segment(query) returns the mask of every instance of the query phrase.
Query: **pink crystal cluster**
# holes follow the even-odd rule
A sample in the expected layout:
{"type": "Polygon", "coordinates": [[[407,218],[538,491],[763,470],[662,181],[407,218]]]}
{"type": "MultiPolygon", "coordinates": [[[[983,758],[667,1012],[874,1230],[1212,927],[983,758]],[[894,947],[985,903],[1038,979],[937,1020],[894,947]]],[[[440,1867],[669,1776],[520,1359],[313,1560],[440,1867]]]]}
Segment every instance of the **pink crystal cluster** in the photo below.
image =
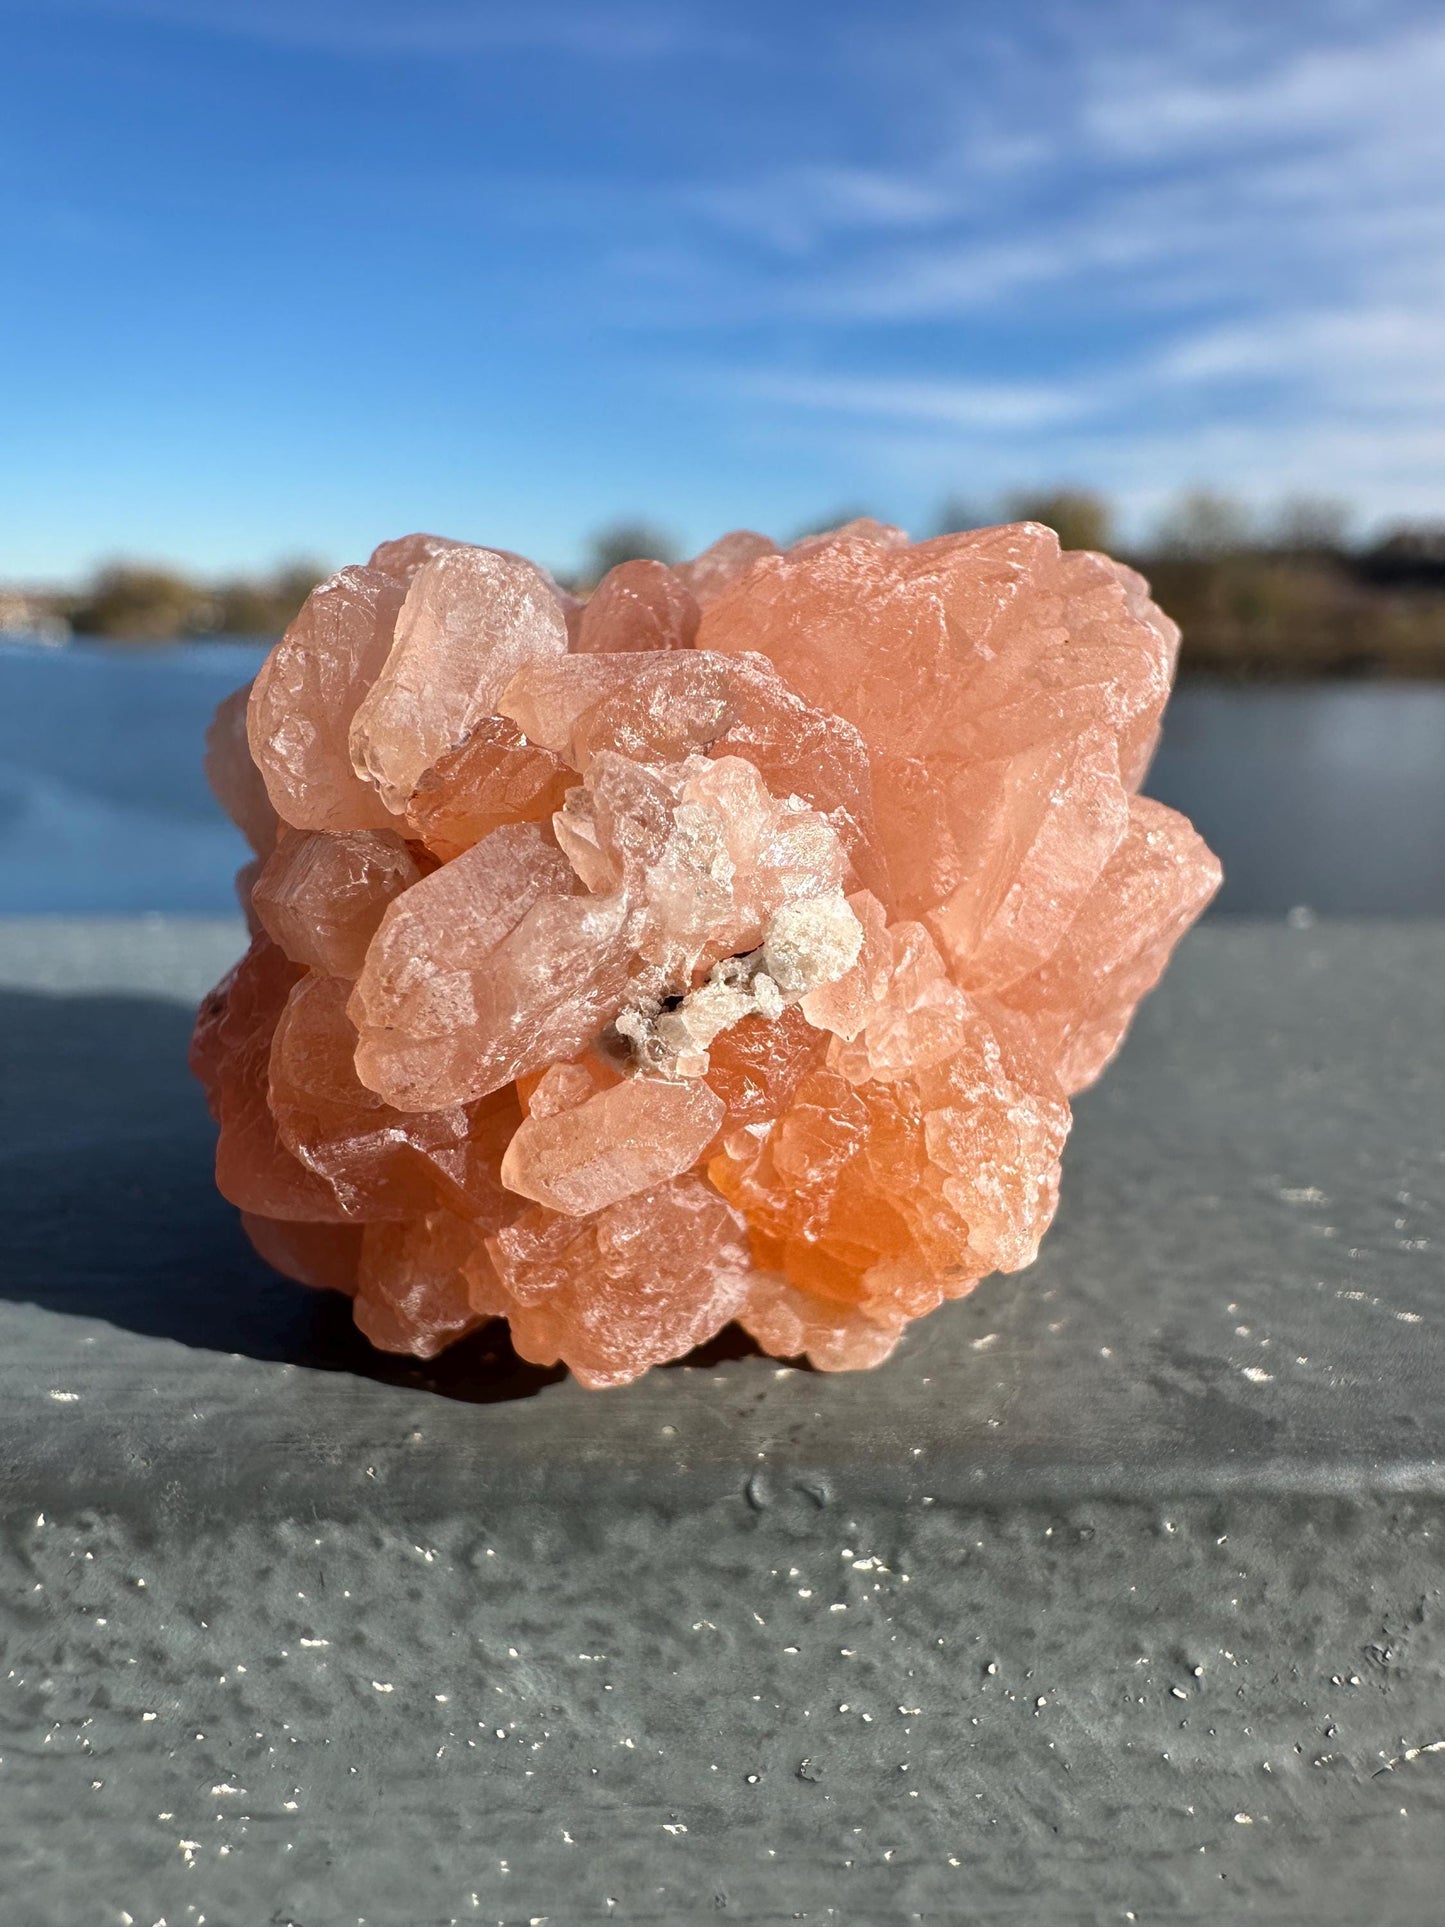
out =
{"type": "Polygon", "coordinates": [[[624,562],[580,602],[521,556],[421,535],[389,543],[319,586],[248,690],[222,703],[208,741],[211,783],[257,853],[239,879],[254,941],[199,1013],[192,1055],[220,1128],[216,1178],[262,1255],[292,1277],[352,1294],[357,1323],[377,1346],[429,1356],[483,1321],[504,1315],[523,1358],[566,1365],[587,1386],[617,1386],[738,1322],[768,1351],[834,1370],[878,1364],[910,1320],[1033,1258],[1054,1210],[1071,1094],[1096,1077],[1220,877],[1215,860],[1183,818],[1138,794],[1171,680],[1177,633],[1130,570],[1028,523],[910,543],[899,530],[862,521],[787,549],[739,531],[684,565],[624,562]]]}

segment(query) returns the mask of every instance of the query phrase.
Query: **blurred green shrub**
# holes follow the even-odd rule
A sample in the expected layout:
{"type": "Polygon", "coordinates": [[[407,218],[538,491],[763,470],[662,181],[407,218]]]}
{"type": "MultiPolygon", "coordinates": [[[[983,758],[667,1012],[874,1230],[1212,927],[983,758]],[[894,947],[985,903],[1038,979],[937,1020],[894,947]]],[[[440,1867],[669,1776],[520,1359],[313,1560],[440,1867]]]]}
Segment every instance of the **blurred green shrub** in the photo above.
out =
{"type": "MultiPolygon", "coordinates": [[[[1445,676],[1445,541],[1436,567],[1393,572],[1379,561],[1399,551],[1398,535],[1364,550],[1350,544],[1348,509],[1329,498],[1299,498],[1285,503],[1270,523],[1261,525],[1237,502],[1211,491],[1192,491],[1170,506],[1153,538],[1129,559],[1148,577],[1156,600],[1182,627],[1181,671],[1240,678],[1445,676]]],[[[1411,553],[1429,553],[1426,541],[1411,553]]]]}
{"type": "Polygon", "coordinates": [[[583,566],[574,585],[590,589],[611,569],[625,562],[642,559],[670,562],[677,558],[677,544],[666,532],[642,520],[629,520],[610,525],[591,536],[583,566]]]}
{"type": "Polygon", "coordinates": [[[1102,495],[1084,489],[1064,488],[1058,490],[1015,495],[1006,502],[1006,520],[1040,522],[1058,534],[1062,547],[1069,550],[1109,550],[1113,544],[1114,518],[1111,506],[1102,495]]]}
{"type": "Polygon", "coordinates": [[[210,605],[203,589],[184,577],[161,569],[117,564],[101,568],[68,612],[75,632],[124,641],[149,642],[167,640],[209,625],[210,605]]]}
{"type": "Polygon", "coordinates": [[[84,589],[60,608],[76,633],[122,642],[151,643],[211,634],[274,635],[285,628],[324,572],[318,565],[303,562],[287,564],[270,575],[254,579],[238,578],[210,586],[165,569],[117,563],[101,568],[84,589]]]}

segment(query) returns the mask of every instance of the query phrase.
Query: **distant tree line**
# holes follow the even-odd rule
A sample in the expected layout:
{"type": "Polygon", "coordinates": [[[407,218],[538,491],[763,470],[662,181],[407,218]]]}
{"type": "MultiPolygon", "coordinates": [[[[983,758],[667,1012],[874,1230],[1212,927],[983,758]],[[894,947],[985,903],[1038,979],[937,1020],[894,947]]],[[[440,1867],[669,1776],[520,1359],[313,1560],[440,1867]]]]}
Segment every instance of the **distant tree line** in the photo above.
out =
{"type": "MultiPolygon", "coordinates": [[[[1007,520],[1034,519],[1056,529],[1066,549],[1101,549],[1119,555],[1147,576],[1157,599],[1183,628],[1183,672],[1238,677],[1364,676],[1445,677],[1445,524],[1404,526],[1366,543],[1353,538],[1347,509],[1329,498],[1298,498],[1261,517],[1228,496],[1201,490],[1179,497],[1144,540],[1121,540],[1110,502],[1091,489],[1059,488],[988,502],[949,500],[930,533],[945,533],[1007,520]]],[[[119,563],[102,568],[81,590],[41,599],[47,613],[68,623],[75,633],[123,642],[158,642],[184,636],[275,635],[285,627],[324,572],[316,563],[294,562],[265,575],[205,583],[172,571],[119,563]]],[[[613,566],[636,557],[676,560],[678,547],[665,531],[641,520],[617,523],[595,534],[567,585],[585,591],[613,566]]],[[[854,506],[790,532],[793,538],[838,525],[867,510],[854,506]]]]}
{"type": "Polygon", "coordinates": [[[185,637],[274,635],[284,630],[325,571],[319,564],[299,560],[257,577],[233,577],[209,584],[166,569],[122,563],[103,566],[79,591],[51,598],[54,613],[68,621],[74,634],[130,643],[155,643],[185,637]]]}
{"type": "MultiPolygon", "coordinates": [[[[1079,487],[1010,495],[999,503],[950,499],[930,533],[949,533],[1004,521],[1036,520],[1054,529],[1067,549],[1100,549],[1119,556],[1149,578],[1155,598],[1182,628],[1181,673],[1256,678],[1371,676],[1445,678],[1445,524],[1405,526],[1364,544],[1353,538],[1348,507],[1330,498],[1294,497],[1263,517],[1224,494],[1191,490],[1172,504],[1146,539],[1129,542],[1119,536],[1112,506],[1100,493],[1079,487]]],[[[670,561],[677,551],[664,532],[639,524],[625,524],[596,537],[577,584],[586,587],[616,562],[641,555],[670,561]]],[[[795,538],[830,528],[868,511],[852,505],[793,532],[795,538]]]]}
{"type": "Polygon", "coordinates": [[[1251,678],[1334,677],[1445,677],[1445,524],[1396,528],[1366,543],[1354,539],[1347,506],[1331,498],[1297,497],[1260,516],[1230,497],[1203,489],[1187,493],[1172,504],[1146,540],[1131,543],[1115,540],[1112,512],[1104,498],[1083,489],[1013,499],[1009,516],[1039,520],[1057,528],[1066,547],[1101,548],[1120,555],[1148,578],[1155,598],[1183,629],[1182,673],[1251,678]]]}

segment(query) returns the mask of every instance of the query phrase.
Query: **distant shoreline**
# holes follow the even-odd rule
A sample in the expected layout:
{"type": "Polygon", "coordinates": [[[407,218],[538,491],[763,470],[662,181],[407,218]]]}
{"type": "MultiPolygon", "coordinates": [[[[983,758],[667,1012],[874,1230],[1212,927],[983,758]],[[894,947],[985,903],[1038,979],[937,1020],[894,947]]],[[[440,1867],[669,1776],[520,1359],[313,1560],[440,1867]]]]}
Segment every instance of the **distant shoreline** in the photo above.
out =
{"type": "MultiPolygon", "coordinates": [[[[1199,491],[1183,498],[1150,543],[1131,545],[1118,541],[1109,503],[1088,491],[1068,490],[999,504],[999,520],[1029,519],[1055,528],[1066,549],[1101,549],[1119,556],[1148,580],[1154,598],[1183,630],[1180,676],[1282,684],[1313,680],[1445,680],[1445,526],[1401,526],[1363,546],[1349,540],[1346,521],[1326,504],[1286,504],[1273,524],[1263,524],[1230,500],[1199,491]]],[[[74,591],[0,588],[0,637],[57,649],[81,640],[116,651],[270,641],[283,632],[324,572],[318,563],[297,561],[265,574],[204,583],[162,567],[113,563],[74,591]]],[[[677,552],[664,533],[643,525],[619,525],[596,536],[575,585],[592,585],[614,564],[643,554],[666,562],[677,552]]],[[[949,531],[981,526],[991,519],[958,503],[945,510],[939,526],[949,531]]]]}

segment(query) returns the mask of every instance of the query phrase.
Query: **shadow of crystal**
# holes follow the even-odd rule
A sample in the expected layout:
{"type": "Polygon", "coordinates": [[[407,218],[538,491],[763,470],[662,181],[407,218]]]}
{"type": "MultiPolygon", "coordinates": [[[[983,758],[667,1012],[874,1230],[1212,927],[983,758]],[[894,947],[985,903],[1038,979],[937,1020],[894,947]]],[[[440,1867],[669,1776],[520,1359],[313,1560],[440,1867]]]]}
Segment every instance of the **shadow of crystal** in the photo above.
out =
{"type": "MultiPolygon", "coordinates": [[[[355,1376],[468,1402],[488,1403],[530,1398],[567,1378],[562,1367],[539,1367],[518,1359],[499,1320],[427,1362],[378,1352],[355,1330],[347,1301],[280,1278],[254,1254],[241,1230],[237,1212],[215,1191],[212,1169],[214,1129],[185,1061],[193,1013],[172,1001],[120,995],[53,995],[0,990],[0,1227],[0,1297],[191,1347],[355,1376]]],[[[986,1282],[970,1300],[935,1315],[953,1325],[949,1370],[972,1423],[997,1422],[1012,1403],[1021,1381],[1020,1349],[1009,1339],[1026,1293],[1014,1279],[986,1282]]],[[[758,1358],[758,1349],[740,1329],[730,1326],[668,1371],[705,1371],[758,1358]]],[[[898,1358],[916,1351],[920,1339],[909,1337],[898,1358]]]]}
{"type": "Polygon", "coordinates": [[[126,996],[63,996],[0,991],[4,1075],[0,1082],[0,1224],[4,1224],[0,1297],[193,1347],[356,1375],[481,1402],[531,1397],[566,1375],[518,1360],[501,1325],[489,1326],[435,1361],[414,1361],[377,1352],[355,1331],[347,1302],[280,1278],[251,1251],[233,1208],[215,1192],[212,1171],[214,1129],[185,1062],[193,1013],[173,1002],[126,996]]]}

